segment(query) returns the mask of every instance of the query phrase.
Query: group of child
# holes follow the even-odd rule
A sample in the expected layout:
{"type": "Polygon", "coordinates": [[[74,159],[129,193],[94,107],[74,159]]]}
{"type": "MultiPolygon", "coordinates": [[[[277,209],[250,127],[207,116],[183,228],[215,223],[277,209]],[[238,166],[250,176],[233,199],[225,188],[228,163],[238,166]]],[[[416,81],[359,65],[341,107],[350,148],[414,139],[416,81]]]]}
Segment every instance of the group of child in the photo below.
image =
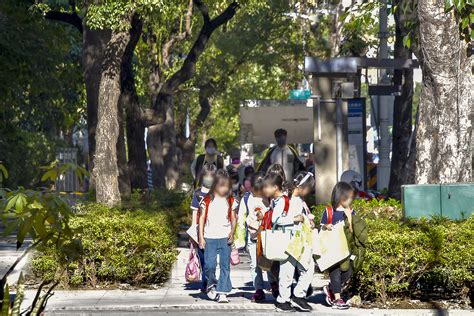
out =
{"type": "MultiPolygon", "coordinates": [[[[312,229],[331,230],[333,225],[350,218],[353,213],[351,206],[354,190],[350,184],[339,182],[333,190],[331,214],[326,210],[322,217],[321,223],[314,223],[314,217],[303,199],[314,191],[315,181],[313,174],[305,171],[300,172],[292,179],[285,179],[285,174],[281,165],[275,164],[268,169],[267,174],[246,172],[246,183],[238,190],[232,174],[222,169],[216,170],[215,165],[205,165],[200,175],[200,186],[195,192],[192,200],[193,224],[198,226],[199,256],[202,269],[202,291],[212,300],[222,303],[229,302],[227,296],[232,290],[230,275],[231,255],[238,218],[245,218],[246,236],[246,246],[251,258],[251,276],[255,292],[252,298],[253,302],[261,302],[265,300],[263,272],[259,264],[259,234],[266,221],[270,220],[273,229],[281,229],[290,234],[297,231],[305,220],[309,221],[312,229]],[[220,278],[216,278],[217,259],[219,255],[220,278]]],[[[285,312],[297,310],[311,312],[312,308],[306,300],[312,290],[311,284],[316,264],[311,260],[310,266],[304,268],[294,257],[290,256],[286,260],[273,262],[271,270],[267,272],[267,278],[276,301],[277,310],[285,312]]],[[[349,280],[352,270],[343,271],[336,265],[329,269],[330,283],[324,290],[327,303],[338,309],[346,309],[350,307],[340,296],[344,283],[349,280]]]]}

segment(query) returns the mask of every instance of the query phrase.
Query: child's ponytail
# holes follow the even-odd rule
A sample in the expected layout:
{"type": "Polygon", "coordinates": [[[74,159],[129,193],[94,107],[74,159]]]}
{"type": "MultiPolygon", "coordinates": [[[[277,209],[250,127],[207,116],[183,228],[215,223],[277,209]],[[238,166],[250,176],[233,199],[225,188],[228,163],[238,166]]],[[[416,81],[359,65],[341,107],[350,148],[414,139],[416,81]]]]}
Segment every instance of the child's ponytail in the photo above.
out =
{"type": "Polygon", "coordinates": [[[291,195],[296,188],[309,188],[312,190],[316,189],[315,188],[315,180],[314,176],[311,172],[302,171],[298,173],[297,173],[294,178],[290,185],[291,185],[291,190],[288,190],[289,194],[291,195]]]}

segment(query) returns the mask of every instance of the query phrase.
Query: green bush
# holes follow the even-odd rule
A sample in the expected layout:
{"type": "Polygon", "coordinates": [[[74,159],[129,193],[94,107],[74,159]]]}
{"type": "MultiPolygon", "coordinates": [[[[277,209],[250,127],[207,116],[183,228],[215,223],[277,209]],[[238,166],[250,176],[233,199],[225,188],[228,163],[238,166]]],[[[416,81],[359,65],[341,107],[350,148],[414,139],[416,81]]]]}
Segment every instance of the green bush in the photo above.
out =
{"type": "MultiPolygon", "coordinates": [[[[436,297],[440,298],[467,297],[474,284],[474,248],[471,243],[474,238],[474,217],[461,221],[452,221],[441,218],[435,218],[428,220],[402,220],[402,208],[400,203],[395,200],[382,201],[378,200],[365,201],[357,200],[354,204],[354,210],[366,219],[369,229],[369,237],[365,261],[362,270],[353,278],[352,289],[366,299],[380,301],[384,303],[388,300],[396,298],[429,298],[436,297]]],[[[314,212],[318,221],[325,207],[317,205],[314,212]]]]}
{"type": "Polygon", "coordinates": [[[191,212],[190,207],[192,195],[191,193],[186,193],[177,190],[157,189],[144,191],[136,190],[132,193],[130,201],[125,202],[125,206],[134,209],[138,208],[146,210],[161,210],[167,214],[172,220],[173,227],[179,230],[181,225],[189,225],[191,222],[191,212]]]}
{"type": "Polygon", "coordinates": [[[82,241],[84,255],[78,261],[74,261],[61,265],[59,259],[59,251],[53,246],[39,248],[39,255],[32,260],[32,269],[35,276],[43,278],[60,278],[64,286],[95,286],[99,284],[104,285],[116,283],[127,283],[136,285],[145,284],[158,284],[164,282],[168,277],[177,254],[175,249],[176,241],[175,233],[173,229],[172,220],[166,212],[158,212],[138,210],[124,210],[112,208],[97,204],[89,204],[78,207],[78,215],[71,220],[70,225],[80,231],[78,238],[82,241]]]}
{"type": "Polygon", "coordinates": [[[440,222],[436,220],[401,222],[383,218],[374,219],[368,218],[369,232],[369,240],[366,259],[362,271],[357,275],[355,285],[357,289],[363,296],[385,302],[390,298],[399,297],[440,297],[444,298],[461,297],[466,297],[467,291],[472,287],[474,279],[473,269],[474,265],[474,250],[471,244],[474,237],[474,217],[461,222],[444,221],[440,222]]]}

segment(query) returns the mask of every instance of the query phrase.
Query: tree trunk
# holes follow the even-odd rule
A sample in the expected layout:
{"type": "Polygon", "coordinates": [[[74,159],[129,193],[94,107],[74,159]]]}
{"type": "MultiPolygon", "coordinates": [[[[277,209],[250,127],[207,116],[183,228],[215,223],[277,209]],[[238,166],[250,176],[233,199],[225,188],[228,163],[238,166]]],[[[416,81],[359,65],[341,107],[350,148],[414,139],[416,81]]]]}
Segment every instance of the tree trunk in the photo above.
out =
{"type": "Polygon", "coordinates": [[[423,82],[420,100],[419,117],[419,124],[417,128],[417,134],[416,183],[440,183],[463,182],[471,181],[472,168],[471,161],[472,157],[471,146],[471,124],[469,117],[472,101],[472,90],[473,82],[470,59],[467,55],[467,44],[460,39],[458,22],[453,12],[444,13],[444,0],[419,0],[417,9],[419,21],[419,32],[421,55],[417,58],[422,62],[423,82]]]}
{"type": "MultiPolygon", "coordinates": [[[[119,134],[117,142],[117,162],[119,173],[119,189],[122,200],[128,200],[131,195],[131,187],[128,167],[127,162],[127,151],[125,138],[124,127],[124,113],[122,104],[119,100],[118,113],[118,118],[119,134]]],[[[122,100],[122,94],[119,99],[122,100]]]]}
{"type": "MultiPolygon", "coordinates": [[[[96,146],[97,111],[98,107],[99,86],[101,75],[101,70],[104,58],[105,49],[111,35],[110,30],[92,30],[88,28],[84,19],[83,28],[83,37],[82,60],[83,73],[85,82],[87,105],[87,118],[88,140],[88,162],[89,170],[93,170],[93,165],[96,146]]],[[[92,186],[95,181],[91,181],[92,186]]]]}
{"type": "Polygon", "coordinates": [[[135,48],[141,36],[143,25],[142,21],[136,15],[132,21],[132,27],[130,31],[130,41],[125,50],[121,68],[121,84],[122,88],[120,102],[125,110],[126,116],[126,124],[128,152],[128,172],[132,189],[147,189],[147,171],[145,141],[145,126],[141,116],[142,114],[139,103],[139,99],[136,91],[133,68],[133,57],[135,48]]]}
{"type": "Polygon", "coordinates": [[[131,35],[127,32],[113,32],[111,38],[107,45],[101,77],[99,92],[99,99],[97,132],[96,137],[96,151],[93,170],[96,182],[96,196],[97,202],[109,205],[116,205],[121,203],[118,178],[119,174],[117,163],[117,142],[119,135],[118,104],[120,95],[120,76],[121,64],[124,52],[131,35]]]}
{"type": "Polygon", "coordinates": [[[165,188],[165,172],[163,155],[162,146],[162,130],[163,124],[158,125],[153,125],[148,127],[147,146],[149,155],[151,163],[151,167],[152,175],[153,186],[157,188],[165,188]]]}
{"type": "MultiPolygon", "coordinates": [[[[397,198],[401,198],[401,185],[414,183],[415,169],[415,160],[410,158],[415,155],[414,145],[415,141],[412,135],[412,109],[414,88],[413,73],[413,69],[396,69],[394,72],[394,85],[402,85],[401,96],[395,96],[393,118],[392,151],[391,169],[389,187],[389,193],[391,197],[397,198]]],[[[412,54],[410,50],[404,46],[403,41],[404,33],[402,30],[399,14],[403,14],[402,10],[398,10],[395,14],[396,28],[396,32],[394,57],[399,58],[410,59],[412,54]]]]}
{"type": "Polygon", "coordinates": [[[177,148],[176,143],[177,139],[176,136],[175,119],[173,99],[170,95],[166,100],[166,117],[163,128],[162,143],[163,158],[164,162],[166,185],[167,189],[172,189],[176,188],[179,175],[178,165],[177,148]]]}

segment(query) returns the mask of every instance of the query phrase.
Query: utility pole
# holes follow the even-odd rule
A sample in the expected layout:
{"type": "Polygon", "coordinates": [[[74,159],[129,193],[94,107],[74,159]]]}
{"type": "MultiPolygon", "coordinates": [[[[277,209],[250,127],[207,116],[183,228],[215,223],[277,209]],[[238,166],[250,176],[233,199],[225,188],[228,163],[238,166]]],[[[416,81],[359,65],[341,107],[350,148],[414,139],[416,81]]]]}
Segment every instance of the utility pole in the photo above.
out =
{"type": "MultiPolygon", "coordinates": [[[[379,136],[379,162],[377,168],[377,189],[382,190],[388,188],[390,175],[390,150],[391,152],[389,129],[389,115],[391,112],[389,110],[392,101],[389,96],[378,96],[379,131],[380,135],[379,136]]],[[[388,58],[388,27],[387,4],[387,0],[381,0],[379,12],[379,46],[378,59],[384,59],[388,58]]],[[[378,80],[379,84],[390,84],[386,69],[379,69],[379,75],[378,80]]]]}

